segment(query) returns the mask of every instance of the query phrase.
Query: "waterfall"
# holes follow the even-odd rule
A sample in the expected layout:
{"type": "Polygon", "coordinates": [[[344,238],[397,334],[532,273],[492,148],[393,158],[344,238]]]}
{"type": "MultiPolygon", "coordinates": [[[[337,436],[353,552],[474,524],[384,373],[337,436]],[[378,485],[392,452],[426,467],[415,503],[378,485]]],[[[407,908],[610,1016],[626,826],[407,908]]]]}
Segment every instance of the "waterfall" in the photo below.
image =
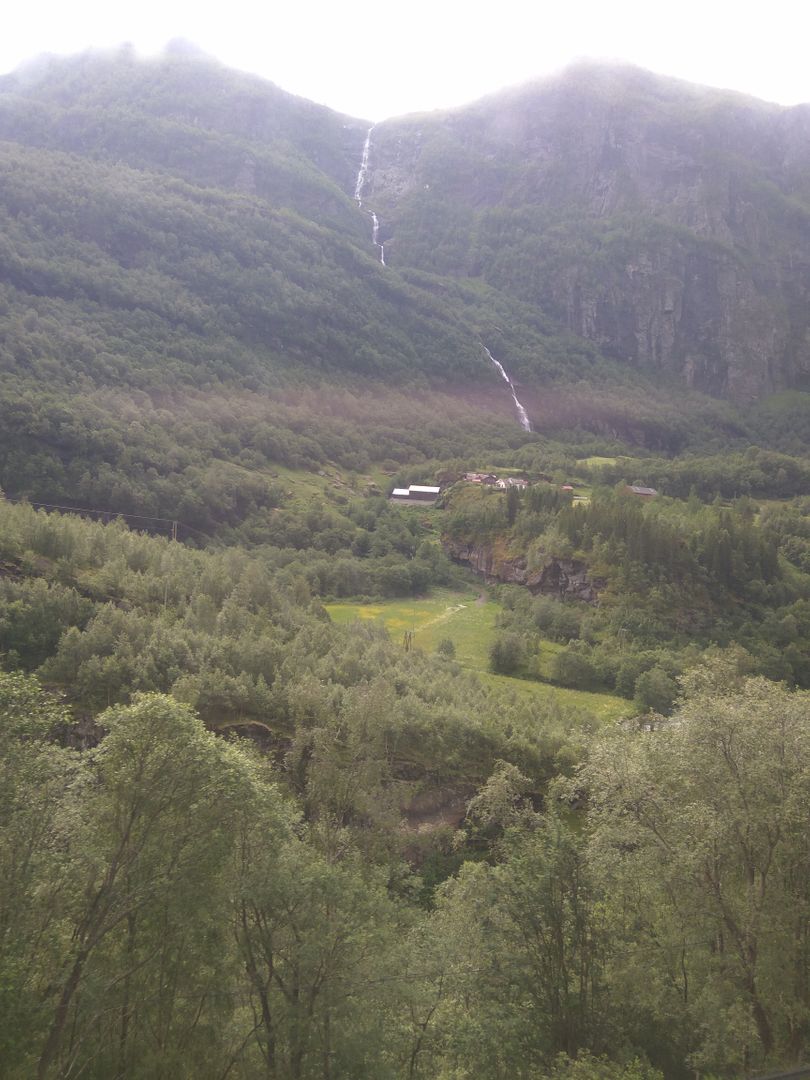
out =
{"type": "MultiPolygon", "coordinates": [[[[362,194],[368,170],[371,141],[371,136],[374,125],[372,125],[367,132],[363,147],[361,161],[355,184],[354,197],[359,209],[363,211],[362,194]]],[[[370,210],[363,210],[372,218],[372,241],[375,248],[379,249],[381,266],[385,267],[384,246],[378,239],[379,229],[379,223],[376,213],[370,210]]]]}
{"type": "Polygon", "coordinates": [[[359,207],[362,208],[362,191],[364,184],[368,167],[371,139],[371,134],[373,130],[373,124],[368,131],[364,143],[362,153],[361,162],[356,181],[354,193],[354,197],[357,202],[359,207]]]}
{"type": "Polygon", "coordinates": [[[488,348],[482,344],[484,351],[489,359],[509,386],[512,398],[516,408],[521,426],[525,431],[530,432],[532,430],[528,415],[524,407],[517,397],[514,386],[510,377],[500,362],[494,358],[488,348]]]}
{"type": "Polygon", "coordinates": [[[379,229],[379,222],[375,212],[371,211],[372,223],[372,239],[375,246],[379,248],[381,265],[385,268],[384,248],[384,244],[380,243],[378,239],[379,229]]]}

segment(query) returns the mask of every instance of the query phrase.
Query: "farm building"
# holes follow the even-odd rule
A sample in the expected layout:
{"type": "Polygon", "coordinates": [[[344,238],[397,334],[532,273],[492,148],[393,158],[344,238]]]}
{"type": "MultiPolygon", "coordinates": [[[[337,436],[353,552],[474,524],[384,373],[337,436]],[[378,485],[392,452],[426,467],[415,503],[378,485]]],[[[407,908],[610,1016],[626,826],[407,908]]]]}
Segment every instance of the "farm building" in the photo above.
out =
{"type": "Polygon", "coordinates": [[[432,502],[437,499],[441,491],[440,487],[436,486],[412,485],[409,488],[409,498],[413,500],[432,502]]]}
{"type": "Polygon", "coordinates": [[[658,494],[657,490],[652,488],[636,485],[628,485],[628,491],[640,497],[649,498],[657,496],[658,494]]]}
{"type": "Polygon", "coordinates": [[[389,498],[394,501],[411,503],[432,504],[436,502],[441,491],[439,486],[411,485],[407,489],[403,488],[394,488],[389,498]]]}

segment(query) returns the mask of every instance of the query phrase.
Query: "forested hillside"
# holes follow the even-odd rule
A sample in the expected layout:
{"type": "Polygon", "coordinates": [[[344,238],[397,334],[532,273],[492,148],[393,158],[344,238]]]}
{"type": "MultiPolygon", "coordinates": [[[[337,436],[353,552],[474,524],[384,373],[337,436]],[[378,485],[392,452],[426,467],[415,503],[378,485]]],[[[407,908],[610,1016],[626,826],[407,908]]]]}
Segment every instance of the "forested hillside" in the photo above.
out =
{"type": "Polygon", "coordinates": [[[628,70],[586,67],[455,110],[375,125],[359,175],[368,126],[177,46],[146,63],[128,51],[37,61],[0,80],[0,1080],[257,1080],[734,1080],[805,1062],[810,1052],[810,498],[808,109],[785,110],[628,70]],[[438,498],[389,499],[410,484],[438,498]]]}
{"type": "MultiPolygon", "coordinates": [[[[384,269],[371,242],[370,222],[352,198],[367,126],[181,50],[147,64],[123,52],[36,62],[0,83],[0,360],[4,422],[0,437],[0,484],[10,495],[164,516],[181,498],[205,502],[212,466],[250,503],[269,463],[313,467],[329,460],[360,470],[375,462],[458,457],[520,445],[511,399],[484,350],[485,345],[511,370],[536,431],[565,440],[573,430],[670,453],[710,441],[772,444],[786,436],[784,423],[758,424],[723,403],[685,392],[678,372],[664,358],[652,368],[629,346],[618,347],[571,319],[554,298],[531,285],[556,248],[517,207],[521,185],[478,190],[464,180],[475,162],[439,155],[442,176],[456,176],[446,191],[436,177],[393,204],[385,186],[387,142],[401,143],[397,125],[375,128],[364,198],[377,205],[388,230],[402,217],[384,269]],[[540,246],[521,255],[510,232],[485,240],[492,257],[443,261],[440,254],[451,233],[462,246],[483,242],[489,216],[518,214],[523,242],[540,246]],[[406,209],[412,198],[451,202],[459,214],[474,201],[463,228],[406,209]],[[515,256],[513,270],[495,272],[515,256]]],[[[792,374],[779,358],[782,338],[767,362],[751,359],[757,389],[800,384],[802,330],[795,324],[792,374]]],[[[570,213],[599,229],[612,227],[603,216],[585,216],[568,182],[572,206],[549,205],[558,245],[583,268],[591,256],[565,232],[570,213]]],[[[624,241],[586,246],[611,273],[623,277],[641,236],[638,216],[624,241]]],[[[801,313],[802,260],[790,253],[795,270],[788,312],[801,313]]],[[[546,191],[531,152],[517,171],[538,181],[534,202],[546,191]]],[[[798,423],[806,424],[806,396],[799,393],[789,405],[798,423]]],[[[528,90],[514,102],[514,116],[524,116],[534,98],[528,90]]],[[[211,529],[204,515],[183,507],[191,527],[211,529]]],[[[723,390],[726,382],[694,378],[696,386],[723,390]]],[[[549,281],[564,282],[567,274],[551,268],[549,281]]],[[[509,97],[483,111],[511,109],[509,97]]],[[[510,154],[524,153],[513,132],[510,154]]],[[[771,324],[756,315],[757,334],[771,324]]],[[[488,173],[474,166],[479,188],[488,173]]]]}
{"type": "MultiPolygon", "coordinates": [[[[365,243],[365,222],[351,199],[353,156],[359,161],[364,126],[200,59],[177,56],[147,66],[123,56],[54,62],[6,80],[0,93],[2,343],[4,415],[0,483],[7,491],[58,502],[91,500],[117,510],[144,512],[162,485],[177,501],[180,485],[201,498],[204,489],[192,471],[221,460],[309,465],[336,458],[345,464],[403,457],[410,425],[428,451],[456,452],[470,435],[446,432],[439,448],[430,429],[454,404],[433,402],[429,383],[446,388],[476,372],[491,391],[497,379],[462,316],[473,300],[451,307],[423,286],[381,273],[365,243]],[[143,469],[156,471],[149,495],[139,490],[143,469]],[[399,390],[414,396],[413,405],[397,397],[399,390]]],[[[507,428],[473,400],[465,407],[471,430],[507,428]]],[[[538,341],[541,329],[529,326],[524,333],[538,341]]],[[[492,394],[504,417],[508,405],[492,394]]]]}

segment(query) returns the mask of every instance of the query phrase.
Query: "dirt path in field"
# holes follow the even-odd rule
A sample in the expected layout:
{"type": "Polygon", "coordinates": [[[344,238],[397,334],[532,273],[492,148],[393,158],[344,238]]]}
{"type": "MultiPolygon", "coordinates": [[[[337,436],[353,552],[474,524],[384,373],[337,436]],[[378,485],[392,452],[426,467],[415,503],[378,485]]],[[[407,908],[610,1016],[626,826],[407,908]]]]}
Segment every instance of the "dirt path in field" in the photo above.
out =
{"type": "Polygon", "coordinates": [[[443,622],[452,617],[453,615],[466,608],[467,604],[459,604],[446,607],[444,612],[421,624],[416,629],[416,635],[429,627],[434,626],[443,622]]]}

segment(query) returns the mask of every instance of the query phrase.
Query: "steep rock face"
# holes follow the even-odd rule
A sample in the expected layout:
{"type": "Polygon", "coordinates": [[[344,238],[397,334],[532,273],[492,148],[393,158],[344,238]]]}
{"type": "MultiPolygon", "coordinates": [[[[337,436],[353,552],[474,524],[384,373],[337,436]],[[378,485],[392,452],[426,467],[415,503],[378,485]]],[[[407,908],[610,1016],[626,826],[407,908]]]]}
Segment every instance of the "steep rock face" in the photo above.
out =
{"type": "Polygon", "coordinates": [[[524,557],[506,557],[499,555],[493,547],[487,545],[469,544],[444,538],[443,546],[448,555],[456,561],[465,563],[491,583],[512,583],[526,586],[533,593],[578,599],[593,604],[598,602],[599,590],[605,585],[601,580],[589,578],[586,564],[579,560],[548,557],[542,567],[530,570],[524,557]]]}
{"type": "Polygon", "coordinates": [[[808,386],[810,370],[810,106],[787,109],[654,76],[634,69],[582,66],[559,78],[490,97],[465,109],[388,121],[375,128],[366,197],[379,213],[388,263],[478,277],[540,307],[611,355],[649,372],[665,372],[696,388],[743,401],[786,386],[808,386]]]}

